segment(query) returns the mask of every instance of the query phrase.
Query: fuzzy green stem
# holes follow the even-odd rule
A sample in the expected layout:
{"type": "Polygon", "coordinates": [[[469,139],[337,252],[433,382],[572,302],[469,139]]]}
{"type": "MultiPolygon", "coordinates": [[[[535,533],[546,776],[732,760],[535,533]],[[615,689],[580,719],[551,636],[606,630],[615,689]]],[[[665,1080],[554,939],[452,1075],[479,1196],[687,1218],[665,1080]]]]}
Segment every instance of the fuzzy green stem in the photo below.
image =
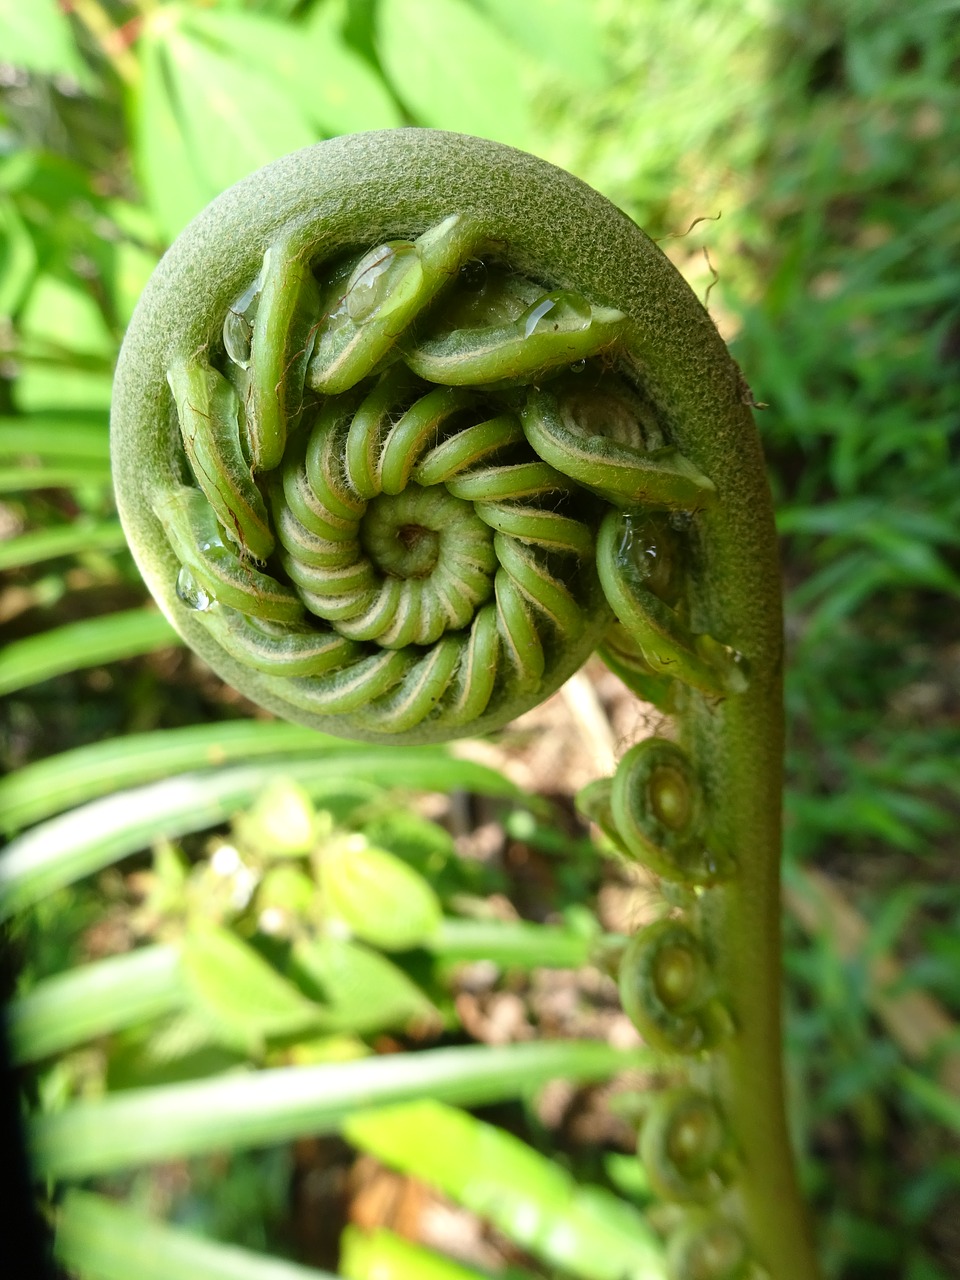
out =
{"type": "Polygon", "coordinates": [[[686,889],[684,921],[637,941],[620,979],[645,983],[628,1008],[658,999],[670,1009],[649,1025],[686,1038],[699,1122],[725,1126],[722,1167],[705,1181],[718,1200],[690,1218],[670,1246],[677,1276],[734,1277],[747,1255],[778,1280],[813,1280],[818,1273],[786,1139],[780,1054],[779,868],[782,737],[780,588],[771,505],[747,387],[703,308],[659,249],[613,206],[566,173],[497,144],[429,131],[405,130],[338,139],[286,158],[228,192],[193,223],[163,261],[136,311],[118,368],[112,434],[119,512],[146,580],[178,631],[223,677],[277,714],[339,734],[388,742],[429,741],[492,730],[547,696],[600,644],[629,684],[677,714],[680,743],[650,743],[629,752],[614,782],[593,787],[585,805],[622,849],[686,889]]]}

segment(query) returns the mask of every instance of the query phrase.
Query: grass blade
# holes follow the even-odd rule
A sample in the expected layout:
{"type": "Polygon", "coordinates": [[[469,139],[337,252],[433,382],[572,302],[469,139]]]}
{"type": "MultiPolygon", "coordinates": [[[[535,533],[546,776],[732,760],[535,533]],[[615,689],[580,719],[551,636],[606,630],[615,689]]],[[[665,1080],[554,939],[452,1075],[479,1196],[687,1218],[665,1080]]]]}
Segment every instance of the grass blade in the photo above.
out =
{"type": "Polygon", "coordinates": [[[23,491],[53,488],[77,488],[90,485],[105,486],[110,483],[111,474],[108,463],[99,464],[94,461],[79,460],[74,462],[67,460],[28,466],[0,466],[0,493],[18,493],[23,491]]]}
{"type": "Polygon", "coordinates": [[[27,457],[47,460],[77,462],[84,460],[103,465],[109,472],[109,435],[105,415],[65,410],[59,413],[40,413],[14,417],[0,417],[0,460],[5,462],[11,458],[27,457]]]}
{"type": "Polygon", "coordinates": [[[323,753],[362,750],[360,746],[287,723],[243,720],[136,734],[83,746],[26,766],[0,781],[0,824],[8,834],[89,800],[132,786],[202,768],[265,758],[315,757],[323,753]]]}
{"type": "Polygon", "coordinates": [[[113,551],[125,546],[125,538],[120,524],[115,521],[95,524],[68,525],[31,531],[0,543],[0,571],[34,564],[58,557],[72,556],[93,551],[113,551]]]}
{"type": "Polygon", "coordinates": [[[337,1280],[331,1274],[241,1248],[203,1239],[183,1230],[162,1224],[98,1195],[72,1189],[66,1197],[57,1221],[55,1254],[83,1280],[169,1280],[173,1277],[187,1277],[191,1280],[337,1280]]]}
{"type": "Polygon", "coordinates": [[[66,625],[7,645],[0,657],[0,694],[6,694],[58,675],[147,653],[182,642],[161,613],[140,609],[135,609],[66,625]]]}
{"type": "Polygon", "coordinates": [[[330,778],[355,776],[380,781],[385,785],[446,792],[455,789],[496,797],[517,798],[520,790],[492,768],[450,755],[444,747],[413,747],[400,752],[336,738],[284,722],[237,721],[132,735],[82,747],[24,767],[0,782],[0,828],[8,834],[79,804],[131,786],[203,768],[266,758],[283,762],[304,758],[315,761],[319,756],[329,759],[330,778]]]}
{"type": "Polygon", "coordinates": [[[589,962],[596,940],[563,927],[523,922],[479,921],[460,919],[444,919],[437,933],[423,943],[429,951],[447,961],[489,960],[504,967],[531,968],[537,967],[580,968],[589,962]]]}
{"type": "Polygon", "coordinates": [[[124,1091],[96,1100],[74,1102],[56,1113],[34,1117],[29,1127],[30,1146],[37,1176],[58,1179],[77,1179],[151,1162],[283,1142],[308,1134],[316,1135],[338,1131],[352,1111],[430,1096],[460,1106],[481,1105],[519,1096],[558,1077],[581,1081],[601,1079],[644,1060],[644,1054],[586,1041],[554,1041],[496,1047],[469,1046],[371,1058],[356,1062],[285,1068],[216,1077],[190,1083],[124,1091]]]}
{"type": "Polygon", "coordinates": [[[439,753],[430,756],[384,748],[347,751],[342,755],[185,774],[97,800],[33,828],[11,842],[0,856],[0,920],[49,893],[143,849],[159,838],[173,839],[221,824],[273,779],[280,777],[298,782],[315,798],[337,791],[346,782],[370,780],[386,788],[397,786],[445,792],[456,786],[496,795],[515,795],[512,785],[491,771],[439,753]]]}
{"type": "Polygon", "coordinates": [[[153,945],[85,965],[43,980],[26,994],[10,1003],[5,1013],[15,1064],[37,1061],[86,1041],[169,1013],[183,1004],[188,996],[180,970],[180,949],[171,945],[153,945]]]}

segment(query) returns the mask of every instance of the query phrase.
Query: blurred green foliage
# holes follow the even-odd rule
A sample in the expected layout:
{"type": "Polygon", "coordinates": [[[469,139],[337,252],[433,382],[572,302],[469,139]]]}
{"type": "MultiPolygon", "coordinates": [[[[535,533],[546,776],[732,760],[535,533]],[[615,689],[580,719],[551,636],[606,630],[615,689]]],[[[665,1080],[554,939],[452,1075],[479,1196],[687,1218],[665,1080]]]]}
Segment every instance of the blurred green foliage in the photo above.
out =
{"type": "MultiPolygon", "coordinates": [[[[77,807],[60,851],[93,847],[107,832],[95,798],[203,767],[252,764],[254,748],[240,742],[204,758],[179,735],[209,721],[235,729],[243,709],[169,641],[118,538],[107,472],[107,418],[112,361],[141,289],[167,243],[217,192],[272,158],[333,133],[417,123],[478,133],[531,149],[581,174],[647,227],[707,300],[759,400],[785,555],[790,733],[787,850],[792,863],[828,869],[868,920],[867,954],[846,960],[831,936],[809,940],[788,924],[789,1044],[797,1139],[831,1277],[933,1280],[960,1273],[956,1100],[933,1059],[916,1062],[878,1020],[867,974],[870,956],[900,953],[900,990],[936,997],[948,1021],[960,1017],[958,831],[960,728],[960,27],[952,0],[595,0],[136,0],[0,0],[0,612],[8,644],[0,662],[7,831],[77,807]]],[[[459,936],[462,956],[498,942],[487,921],[463,919],[462,902],[511,887],[472,882],[442,829],[389,798],[341,805],[325,835],[312,826],[302,849],[271,850],[260,829],[290,808],[278,791],[242,804],[227,788],[208,825],[241,808],[230,844],[256,881],[242,910],[217,899],[216,852],[195,842],[205,809],[154,848],[147,942],[193,949],[175,990],[163,987],[163,958],[151,978],[155,1007],[138,1022],[86,1023],[32,1079],[32,1100],[46,1112],[85,1092],[131,1085],[165,1058],[171,1079],[266,1055],[310,1025],[304,1055],[367,1053],[373,1029],[420,1017],[457,1031],[440,958],[459,936]],[[356,929],[353,883],[333,884],[315,853],[334,839],[357,840],[393,870],[395,892],[418,894],[418,937],[391,936],[398,917],[356,929]],[[310,923],[318,891],[337,903],[340,936],[310,923]],[[387,1001],[362,998],[365,1020],[338,1013],[337,991],[364,989],[387,1001]],[[182,1001],[191,1000],[194,1036],[175,1032],[182,1001]],[[231,1001],[238,978],[263,1000],[231,1001]],[[257,1010],[287,1011],[288,1023],[258,1020],[257,1010]],[[264,912],[284,925],[272,934],[255,925],[264,912]]],[[[77,976],[92,927],[129,916],[129,891],[113,871],[75,884],[84,864],[9,926],[24,963],[20,992],[40,1019],[53,982],[77,976]]],[[[237,1155],[226,1177],[196,1171],[182,1220],[251,1247],[278,1247],[276,1193],[288,1167],[237,1155]]],[[[531,848],[552,846],[559,913],[571,922],[597,876],[548,820],[506,817],[531,848]]],[[[504,966],[549,947],[559,963],[586,958],[591,940],[571,923],[548,935],[500,932],[504,966]]],[[[428,1265],[385,1237],[369,1256],[353,1242],[354,1274],[426,1275],[428,1265]]],[[[111,836],[124,854],[155,837],[133,821],[134,802],[111,836]]],[[[110,1208],[77,1201],[75,1239],[110,1208]]],[[[273,780],[299,752],[292,744],[276,753],[273,780]]]]}

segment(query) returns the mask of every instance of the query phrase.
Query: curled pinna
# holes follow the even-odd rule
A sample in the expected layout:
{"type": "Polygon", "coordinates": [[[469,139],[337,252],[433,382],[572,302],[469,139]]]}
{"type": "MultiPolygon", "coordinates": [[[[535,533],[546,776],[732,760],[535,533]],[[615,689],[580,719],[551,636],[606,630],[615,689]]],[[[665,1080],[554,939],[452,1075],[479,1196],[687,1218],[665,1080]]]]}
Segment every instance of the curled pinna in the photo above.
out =
{"type": "MultiPolygon", "coordinates": [[[[652,1040],[703,1065],[739,1160],[730,1189],[747,1252],[779,1280],[808,1280],[816,1271],[788,1155],[779,1054],[778,856],[782,742],[780,586],[772,512],[749,390],[705,310],[658,247],[606,199],[550,164],[488,141],[406,128],[331,140],[272,164],[224,194],[190,225],[163,259],[133,316],[117,369],[111,431],[117,505],[137,562],[158,603],[186,641],[231,685],[276,714],[335,734],[389,743],[431,742],[494,730],[552,693],[596,649],[635,692],[676,716],[676,741],[661,736],[628,752],[615,779],[594,792],[587,805],[622,850],[680,888],[690,918],[657,926],[630,950],[624,968],[647,986],[624,996],[652,1040]]],[[[683,1236],[673,1250],[678,1275],[738,1275],[740,1234],[709,1225],[683,1236]]],[[[679,1136],[711,1126],[702,1106],[679,1136]]]]}
{"type": "Polygon", "coordinates": [[[699,557],[697,515],[715,505],[718,485],[683,440],[684,401],[707,376],[733,401],[740,385],[718,342],[690,351],[690,367],[678,381],[651,343],[651,331],[706,323],[655,248],[617,210],[564,173],[505,147],[426,131],[406,130],[337,140],[280,162],[227,192],[188,229],[164,260],[134,316],[118,369],[112,429],[118,503],[144,576],[176,627],[225,679],[279,714],[350,737],[427,742],[495,728],[546,697],[606,640],[617,615],[628,622],[635,666],[720,696],[745,687],[747,666],[731,637],[712,634],[683,566],[699,557]]]}

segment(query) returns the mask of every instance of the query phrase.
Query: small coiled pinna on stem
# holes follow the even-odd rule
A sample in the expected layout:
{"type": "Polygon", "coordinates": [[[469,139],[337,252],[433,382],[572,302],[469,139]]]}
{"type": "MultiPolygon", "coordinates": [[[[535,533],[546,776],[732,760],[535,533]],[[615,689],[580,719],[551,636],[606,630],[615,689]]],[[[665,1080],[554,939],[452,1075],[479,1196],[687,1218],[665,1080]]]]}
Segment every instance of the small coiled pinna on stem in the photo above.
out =
{"type": "Polygon", "coordinates": [[[817,1274],[786,1138],[780,1067],[778,877],[782,738],[780,589],[769,494],[743,382],[704,310],[660,251],[619,211],[567,173],[497,144],[429,131],[402,130],[338,139],[286,158],[237,185],[206,210],[173,246],[146,290],[128,333],[117,374],[112,433],[119,511],[146,581],[182,636],[228,681],[277,714],[342,735],[384,742],[429,742],[496,729],[555,690],[596,648],[637,693],[675,715],[676,741],[656,738],[630,749],[613,778],[590,787],[581,802],[618,848],[673,885],[674,909],[631,941],[620,965],[624,1005],[650,1043],[668,1054],[686,1080],[653,1105],[639,1140],[661,1194],[687,1207],[668,1252],[676,1276],[717,1280],[766,1272],[777,1280],[809,1280],[817,1274]]]}

